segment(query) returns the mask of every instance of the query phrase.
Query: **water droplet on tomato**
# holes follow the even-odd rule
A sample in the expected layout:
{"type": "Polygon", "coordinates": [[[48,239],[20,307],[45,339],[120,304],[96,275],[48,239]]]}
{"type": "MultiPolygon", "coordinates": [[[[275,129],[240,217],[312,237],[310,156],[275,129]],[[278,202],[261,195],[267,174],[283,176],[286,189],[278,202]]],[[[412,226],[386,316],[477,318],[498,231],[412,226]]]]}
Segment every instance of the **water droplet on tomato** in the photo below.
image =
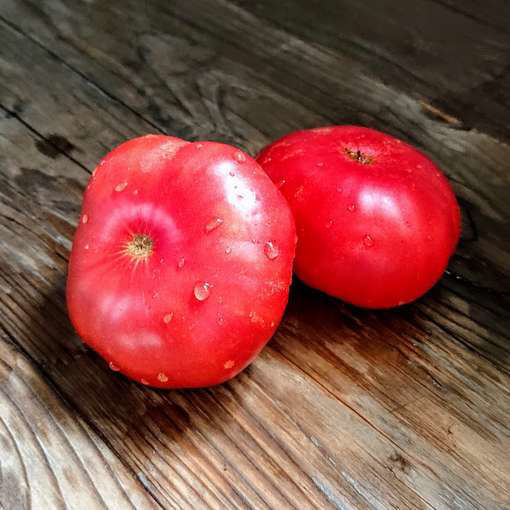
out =
{"type": "Polygon", "coordinates": [[[84,247],[85,250],[88,250],[89,248],[89,244],[86,244],[84,247]]]}
{"type": "Polygon", "coordinates": [[[88,222],[88,215],[86,214],[84,214],[82,218],[82,223],[85,224],[88,222]]]}
{"type": "Polygon", "coordinates": [[[170,323],[172,321],[174,313],[172,312],[168,313],[163,317],[163,322],[166,324],[170,323]]]}
{"type": "Polygon", "coordinates": [[[322,162],[317,162],[316,165],[318,167],[323,167],[324,165],[324,163],[322,162]]]}
{"type": "Polygon", "coordinates": [[[224,367],[225,369],[229,369],[233,367],[235,364],[236,363],[232,360],[227,360],[229,361],[225,362],[224,367]]]}
{"type": "Polygon", "coordinates": [[[148,385],[149,384],[148,381],[143,378],[141,378],[140,381],[140,383],[144,385],[148,385]]]}
{"type": "Polygon", "coordinates": [[[343,190],[343,188],[341,187],[337,187],[336,190],[337,192],[341,193],[343,190]]]}
{"type": "Polygon", "coordinates": [[[138,195],[139,191],[138,189],[135,189],[133,192],[134,195],[138,195]]]}
{"type": "Polygon", "coordinates": [[[235,176],[235,173],[233,171],[229,171],[229,175],[233,177],[235,176]]]}
{"type": "Polygon", "coordinates": [[[255,324],[259,324],[264,325],[264,319],[254,311],[251,311],[248,316],[249,316],[251,322],[255,324]]]}
{"type": "Polygon", "coordinates": [[[211,220],[206,224],[205,228],[205,232],[208,233],[212,232],[214,230],[220,226],[223,222],[224,221],[220,218],[216,217],[211,220]]]}
{"type": "Polygon", "coordinates": [[[225,250],[226,255],[227,254],[230,254],[232,251],[231,247],[227,247],[225,250]]]}
{"type": "Polygon", "coordinates": [[[271,260],[272,260],[276,259],[279,255],[279,251],[277,247],[275,246],[273,242],[269,241],[270,242],[266,242],[264,248],[264,252],[267,258],[271,260]]]}
{"type": "Polygon", "coordinates": [[[185,258],[183,257],[182,256],[179,260],[177,265],[179,269],[182,269],[184,267],[185,263],[185,258]]]}
{"type": "Polygon", "coordinates": [[[367,247],[372,247],[374,243],[374,242],[371,236],[367,234],[367,235],[364,236],[363,240],[363,244],[367,247]]]}
{"type": "Polygon", "coordinates": [[[217,316],[217,321],[219,325],[223,325],[224,323],[224,318],[222,314],[218,313],[217,316]]]}
{"type": "Polygon", "coordinates": [[[202,143],[199,143],[195,144],[195,146],[197,149],[201,149],[203,146],[203,144],[202,143]]]}
{"type": "Polygon", "coordinates": [[[357,209],[356,208],[355,204],[350,204],[347,208],[349,212],[353,212],[357,209]]]}
{"type": "Polygon", "coordinates": [[[210,293],[210,284],[206,282],[202,281],[199,281],[195,284],[194,289],[194,295],[196,299],[200,301],[204,301],[209,297],[210,293]]]}
{"type": "Polygon", "coordinates": [[[330,229],[331,228],[333,224],[333,220],[329,220],[326,224],[325,227],[326,229],[330,229]]]}
{"type": "Polygon", "coordinates": [[[235,157],[239,162],[243,162],[246,161],[246,156],[240,151],[236,153],[235,157]]]}
{"type": "Polygon", "coordinates": [[[159,373],[157,377],[157,379],[161,382],[166,382],[168,381],[168,377],[163,373],[159,373]]]}
{"type": "Polygon", "coordinates": [[[113,371],[119,371],[119,367],[114,364],[113,362],[109,362],[109,368],[113,371]]]}
{"type": "Polygon", "coordinates": [[[127,187],[128,183],[127,182],[123,182],[118,184],[115,186],[115,191],[117,192],[121,192],[127,187]]]}
{"type": "Polygon", "coordinates": [[[277,188],[279,189],[283,187],[285,185],[286,181],[287,180],[283,179],[277,184],[277,188]]]}

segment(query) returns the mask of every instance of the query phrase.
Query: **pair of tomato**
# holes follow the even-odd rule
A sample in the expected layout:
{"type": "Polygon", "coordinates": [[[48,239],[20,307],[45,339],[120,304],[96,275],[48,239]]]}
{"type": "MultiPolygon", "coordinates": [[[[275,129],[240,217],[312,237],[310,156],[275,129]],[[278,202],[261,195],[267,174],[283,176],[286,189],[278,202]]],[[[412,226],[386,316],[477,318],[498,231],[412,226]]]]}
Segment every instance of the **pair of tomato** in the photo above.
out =
{"type": "Polygon", "coordinates": [[[383,133],[361,127],[343,126],[295,132],[266,147],[256,161],[235,147],[209,142],[190,143],[170,136],[150,135],[126,142],[107,155],[96,168],[88,185],[71,255],[67,291],[68,308],[73,324],[83,339],[109,362],[109,366],[144,384],[161,387],[196,387],[217,384],[236,375],[251,362],[273,334],[284,312],[293,268],[305,283],[361,307],[386,308],[412,301],[428,290],[441,276],[456,245],[460,228],[459,208],[447,180],[432,162],[412,147],[383,133]]]}

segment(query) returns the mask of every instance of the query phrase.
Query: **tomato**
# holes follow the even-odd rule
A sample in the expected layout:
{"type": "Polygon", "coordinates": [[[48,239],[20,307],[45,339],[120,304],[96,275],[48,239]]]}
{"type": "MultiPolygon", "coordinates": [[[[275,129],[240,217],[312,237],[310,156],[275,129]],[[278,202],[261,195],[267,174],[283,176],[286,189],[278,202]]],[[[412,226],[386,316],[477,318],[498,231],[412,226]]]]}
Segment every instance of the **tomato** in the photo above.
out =
{"type": "Polygon", "coordinates": [[[234,147],[212,142],[192,143],[168,136],[148,135],[124,143],[105,157],[95,170],[86,189],[83,206],[71,253],[67,287],[68,310],[73,324],[83,340],[107,360],[112,370],[118,370],[141,383],[159,387],[201,387],[220,383],[234,376],[250,363],[275,331],[287,303],[296,241],[294,221],[286,201],[254,159],[234,147]]]}
{"type": "Polygon", "coordinates": [[[384,133],[358,126],[336,126],[296,132],[283,137],[263,150],[257,159],[288,200],[295,217],[298,235],[295,269],[297,274],[305,283],[358,306],[373,308],[387,308],[413,301],[430,289],[443,273],[459,239],[460,231],[460,211],[455,197],[447,180],[434,163],[413,147],[384,133]]]}

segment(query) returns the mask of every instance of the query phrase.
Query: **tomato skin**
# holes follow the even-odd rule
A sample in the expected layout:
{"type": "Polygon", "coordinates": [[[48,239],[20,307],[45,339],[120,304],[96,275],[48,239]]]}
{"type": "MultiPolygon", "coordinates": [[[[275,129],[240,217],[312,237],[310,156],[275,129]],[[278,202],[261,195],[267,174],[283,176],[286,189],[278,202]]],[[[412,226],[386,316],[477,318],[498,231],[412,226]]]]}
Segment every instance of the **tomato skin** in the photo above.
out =
{"type": "Polygon", "coordinates": [[[288,201],[295,218],[298,235],[295,268],[298,277],[311,286],[356,305],[369,308],[387,308],[411,302],[429,290],[443,273],[460,237],[460,210],[450,185],[437,166],[418,150],[395,138],[375,130],[357,126],[335,126],[296,132],[283,137],[264,149],[256,158],[288,201]]]}
{"type": "Polygon", "coordinates": [[[192,143],[162,135],[148,135],[124,143],[107,155],[97,167],[86,189],[82,210],[72,249],[67,284],[67,304],[72,323],[84,341],[104,357],[111,367],[142,383],[164,388],[201,387],[220,383],[233,377],[251,362],[275,331],[287,303],[296,239],[294,222],[286,201],[254,159],[233,147],[213,142],[192,143]],[[145,259],[134,258],[142,249],[145,259]]]}

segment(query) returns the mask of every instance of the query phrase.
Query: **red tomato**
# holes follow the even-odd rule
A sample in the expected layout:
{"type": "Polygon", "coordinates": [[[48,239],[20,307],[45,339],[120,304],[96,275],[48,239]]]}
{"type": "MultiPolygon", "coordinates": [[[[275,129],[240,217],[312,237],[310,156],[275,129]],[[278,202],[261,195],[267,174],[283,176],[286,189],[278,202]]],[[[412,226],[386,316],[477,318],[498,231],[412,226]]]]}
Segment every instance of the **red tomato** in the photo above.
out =
{"type": "Polygon", "coordinates": [[[436,166],[419,151],[397,139],[375,130],[356,126],[338,126],[296,132],[282,138],[263,150],[257,159],[286,197],[294,214],[299,238],[296,255],[296,273],[305,283],[358,306],[374,308],[386,308],[410,302],[425,293],[442,275],[455,248],[460,234],[460,214],[458,205],[448,181],[436,166]]]}
{"type": "Polygon", "coordinates": [[[168,136],[149,135],[124,143],[105,157],[97,167],[88,185],[71,255],[67,287],[67,300],[70,317],[80,336],[109,362],[111,367],[145,384],[161,387],[200,387],[220,383],[234,376],[250,363],[273,334],[287,303],[296,240],[294,222],[286,201],[254,160],[234,147],[212,142],[192,143],[168,136]]]}

